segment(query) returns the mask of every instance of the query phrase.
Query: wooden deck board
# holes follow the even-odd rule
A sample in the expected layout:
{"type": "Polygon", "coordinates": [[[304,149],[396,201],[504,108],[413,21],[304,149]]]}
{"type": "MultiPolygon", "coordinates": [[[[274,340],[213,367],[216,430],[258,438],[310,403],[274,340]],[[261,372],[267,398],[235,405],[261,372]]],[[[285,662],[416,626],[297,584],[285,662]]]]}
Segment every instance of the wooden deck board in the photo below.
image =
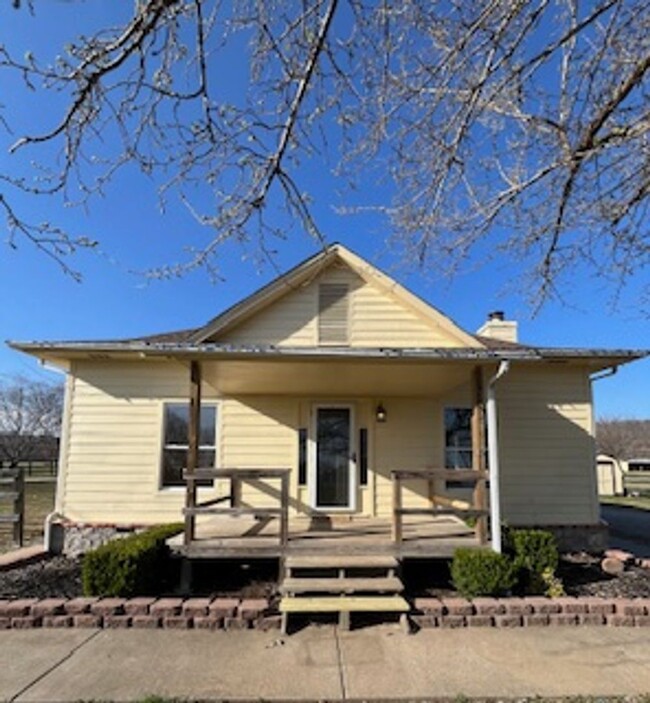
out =
{"type": "Polygon", "coordinates": [[[343,569],[354,568],[387,569],[395,568],[399,565],[396,558],[392,556],[370,555],[314,555],[316,556],[291,554],[285,559],[285,567],[293,569],[343,569]]]}
{"type": "Polygon", "coordinates": [[[312,598],[304,597],[286,597],[281,599],[279,607],[281,613],[316,613],[339,612],[406,612],[410,611],[410,605],[402,596],[336,596],[327,598],[319,597],[312,598]]]}
{"type": "Polygon", "coordinates": [[[452,516],[442,517],[424,517],[408,516],[404,517],[403,542],[397,546],[391,539],[391,521],[387,518],[333,518],[327,529],[323,529],[324,520],[301,517],[290,519],[287,547],[279,545],[277,519],[257,520],[250,516],[230,517],[219,516],[197,519],[196,538],[187,549],[184,545],[182,534],[167,541],[174,552],[193,558],[249,558],[306,557],[311,555],[346,556],[369,556],[427,558],[452,556],[455,549],[464,546],[479,546],[472,530],[460,520],[452,516]]]}
{"type": "Polygon", "coordinates": [[[280,588],[281,594],[318,593],[362,593],[366,592],[383,593],[391,592],[392,593],[403,591],[403,583],[397,577],[365,578],[310,578],[290,577],[285,578],[280,588]]]}

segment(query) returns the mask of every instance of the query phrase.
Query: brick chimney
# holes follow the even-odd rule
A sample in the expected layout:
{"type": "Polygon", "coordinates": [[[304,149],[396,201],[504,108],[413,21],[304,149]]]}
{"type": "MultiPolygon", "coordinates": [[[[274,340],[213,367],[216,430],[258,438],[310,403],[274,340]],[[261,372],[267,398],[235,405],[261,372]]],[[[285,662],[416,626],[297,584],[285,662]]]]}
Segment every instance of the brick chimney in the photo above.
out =
{"type": "Polygon", "coordinates": [[[518,326],[516,321],[505,320],[504,311],[493,311],[488,314],[487,321],[481,326],[477,332],[478,335],[509,342],[518,342],[518,326]]]}

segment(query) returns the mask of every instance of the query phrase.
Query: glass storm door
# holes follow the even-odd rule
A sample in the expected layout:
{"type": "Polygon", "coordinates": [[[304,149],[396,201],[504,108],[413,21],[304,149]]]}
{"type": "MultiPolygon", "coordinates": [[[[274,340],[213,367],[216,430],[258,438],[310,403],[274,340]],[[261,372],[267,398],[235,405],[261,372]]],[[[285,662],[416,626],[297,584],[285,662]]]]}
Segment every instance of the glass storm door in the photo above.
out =
{"type": "Polygon", "coordinates": [[[315,507],[320,509],[331,508],[337,509],[351,508],[352,482],[351,409],[347,407],[318,407],[316,411],[316,427],[315,437],[316,443],[315,480],[315,507]]]}

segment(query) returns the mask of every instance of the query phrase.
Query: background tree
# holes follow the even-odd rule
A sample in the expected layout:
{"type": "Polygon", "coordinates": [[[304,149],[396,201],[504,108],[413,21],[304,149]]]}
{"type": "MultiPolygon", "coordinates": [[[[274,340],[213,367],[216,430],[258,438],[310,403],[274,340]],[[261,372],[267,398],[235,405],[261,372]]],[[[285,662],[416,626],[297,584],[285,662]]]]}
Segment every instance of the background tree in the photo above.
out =
{"type": "Polygon", "coordinates": [[[42,449],[44,440],[59,437],[63,404],[63,385],[38,381],[20,376],[16,376],[0,381],[0,464],[15,467],[21,463],[32,460],[42,449]]]}
{"type": "MultiPolygon", "coordinates": [[[[11,202],[15,188],[36,195],[58,195],[66,202],[86,203],[103,191],[122,168],[134,164],[160,184],[161,201],[177,196],[213,235],[182,262],[159,269],[156,274],[169,277],[203,265],[214,272],[220,245],[228,241],[250,242],[264,250],[287,233],[268,214],[272,203],[280,203],[301,229],[320,241],[322,236],[312,213],[311,196],[301,183],[301,164],[328,151],[342,180],[354,186],[380,180],[392,184],[393,202],[358,205],[381,212],[392,222],[392,243],[422,266],[444,262],[451,273],[471,255],[484,260],[500,256],[521,260],[530,277],[532,298],[538,305],[570,282],[573,267],[585,264],[612,283],[614,293],[633,276],[647,273],[650,261],[647,209],[650,190],[649,129],[650,3],[645,0],[403,0],[397,3],[356,0],[249,0],[224,4],[217,0],[138,0],[125,6],[123,22],[70,42],[52,61],[41,61],[33,52],[19,58],[0,46],[0,68],[21,76],[27,89],[64,95],[67,104],[44,131],[19,137],[10,150],[36,164],[1,174],[0,202],[14,243],[23,236],[67,267],[67,255],[94,242],[62,231],[54,224],[33,222],[11,202]],[[220,79],[234,62],[248,61],[250,79],[238,97],[225,99],[220,79]]],[[[93,3],[81,3],[79,13],[93,13],[93,3]]]]}
{"type": "Polygon", "coordinates": [[[616,417],[598,419],[596,430],[596,440],[598,452],[611,457],[618,462],[635,458],[645,458],[650,450],[650,420],[635,420],[616,417]]]}

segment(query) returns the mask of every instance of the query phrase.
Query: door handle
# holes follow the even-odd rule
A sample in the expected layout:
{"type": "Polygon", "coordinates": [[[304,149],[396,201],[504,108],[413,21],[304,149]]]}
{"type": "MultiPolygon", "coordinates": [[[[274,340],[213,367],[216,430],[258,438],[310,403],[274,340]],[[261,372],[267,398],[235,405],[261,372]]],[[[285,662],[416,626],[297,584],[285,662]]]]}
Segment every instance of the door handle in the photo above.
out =
{"type": "Polygon", "coordinates": [[[357,461],[357,456],[355,452],[352,452],[350,456],[350,460],[354,463],[358,462],[357,461]]]}

